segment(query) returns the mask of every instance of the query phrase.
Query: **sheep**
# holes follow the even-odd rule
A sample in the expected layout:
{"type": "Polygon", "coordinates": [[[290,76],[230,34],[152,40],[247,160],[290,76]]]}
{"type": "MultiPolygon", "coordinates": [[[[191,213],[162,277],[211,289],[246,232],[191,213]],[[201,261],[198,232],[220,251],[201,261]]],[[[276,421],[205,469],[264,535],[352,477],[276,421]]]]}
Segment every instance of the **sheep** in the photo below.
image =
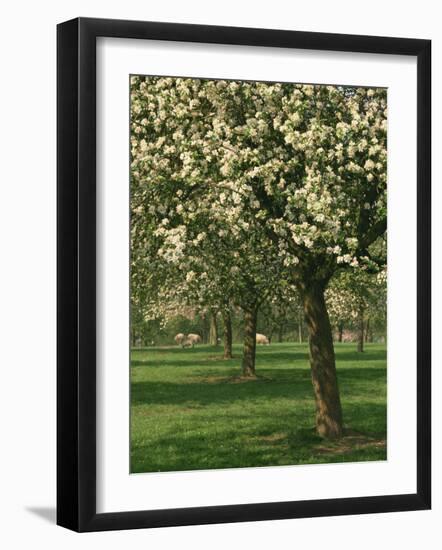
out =
{"type": "Polygon", "coordinates": [[[185,336],[183,333],[178,333],[174,338],[175,343],[178,345],[182,345],[186,337],[185,336]]]}
{"type": "Polygon", "coordinates": [[[182,348],[193,347],[194,347],[194,343],[186,337],[185,338],[181,344],[182,348]]]}
{"type": "Polygon", "coordinates": [[[268,345],[270,344],[268,337],[262,334],[257,333],[256,336],[256,342],[257,344],[268,345]]]}
{"type": "Polygon", "coordinates": [[[195,344],[197,344],[201,343],[202,340],[200,335],[192,333],[191,333],[187,335],[186,339],[190,344],[193,348],[195,344]]]}
{"type": "Polygon", "coordinates": [[[183,334],[184,333],[179,333],[174,337],[175,342],[183,348],[190,347],[194,347],[194,345],[201,343],[202,339],[200,338],[202,337],[197,334],[191,333],[187,335],[183,334]]]}

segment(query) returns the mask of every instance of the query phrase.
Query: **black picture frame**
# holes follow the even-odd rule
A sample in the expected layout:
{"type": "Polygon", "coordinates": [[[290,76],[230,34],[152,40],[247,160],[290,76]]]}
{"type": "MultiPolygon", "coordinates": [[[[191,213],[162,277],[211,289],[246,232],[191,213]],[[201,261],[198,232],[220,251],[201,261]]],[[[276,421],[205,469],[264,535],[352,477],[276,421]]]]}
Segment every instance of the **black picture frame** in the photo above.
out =
{"type": "Polygon", "coordinates": [[[58,24],[57,33],[58,58],[57,63],[57,150],[58,210],[57,317],[58,325],[57,348],[57,523],[76,532],[281,519],[430,509],[431,504],[431,445],[430,300],[431,128],[431,40],[330,34],[261,29],[81,18],[58,24]],[[417,57],[417,379],[417,493],[367,497],[217,506],[108,513],[96,513],[96,251],[96,37],[107,37],[292,48],[330,51],[406,55],[417,57]]]}

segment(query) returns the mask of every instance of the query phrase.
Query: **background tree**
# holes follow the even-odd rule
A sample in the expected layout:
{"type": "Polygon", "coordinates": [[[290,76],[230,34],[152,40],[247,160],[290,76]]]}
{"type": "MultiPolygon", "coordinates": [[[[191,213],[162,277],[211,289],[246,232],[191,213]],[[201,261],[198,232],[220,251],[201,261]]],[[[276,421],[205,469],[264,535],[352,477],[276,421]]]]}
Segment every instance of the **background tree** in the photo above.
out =
{"type": "Polygon", "coordinates": [[[268,337],[270,341],[279,342],[283,342],[286,337],[302,342],[303,318],[304,317],[300,300],[299,294],[296,288],[285,280],[281,280],[278,286],[274,287],[272,292],[267,299],[261,306],[258,320],[259,332],[263,333],[268,337]]]}
{"type": "Polygon", "coordinates": [[[372,331],[375,326],[379,327],[383,333],[385,329],[382,322],[386,317],[386,271],[384,270],[374,273],[362,269],[356,270],[339,272],[332,280],[326,292],[326,300],[328,309],[333,325],[337,327],[340,337],[338,341],[342,341],[342,333],[344,328],[353,329],[356,335],[357,347],[357,352],[363,352],[365,343],[369,338],[370,319],[373,321],[372,331]]]}
{"type": "MultiPolygon", "coordinates": [[[[242,371],[244,376],[255,376],[255,343],[257,314],[261,302],[276,284],[281,270],[281,263],[261,225],[256,223],[247,195],[235,191],[235,182],[226,180],[219,160],[210,158],[215,155],[214,143],[207,126],[207,119],[201,115],[208,112],[207,99],[213,91],[202,82],[189,80],[155,79],[146,87],[146,82],[135,78],[135,88],[132,98],[132,127],[133,131],[131,196],[132,204],[132,286],[134,295],[139,295],[140,302],[149,302],[151,310],[158,310],[160,300],[167,302],[178,292],[186,303],[208,308],[211,320],[210,343],[217,344],[216,311],[229,309],[231,303],[240,306],[244,313],[244,345],[242,371]],[[198,115],[192,111],[197,103],[199,107],[198,115]],[[165,81],[172,85],[165,88],[165,81]]],[[[231,350],[225,349],[225,356],[231,356],[231,350]]],[[[228,328],[225,332],[227,339],[230,332],[228,328]]]]}

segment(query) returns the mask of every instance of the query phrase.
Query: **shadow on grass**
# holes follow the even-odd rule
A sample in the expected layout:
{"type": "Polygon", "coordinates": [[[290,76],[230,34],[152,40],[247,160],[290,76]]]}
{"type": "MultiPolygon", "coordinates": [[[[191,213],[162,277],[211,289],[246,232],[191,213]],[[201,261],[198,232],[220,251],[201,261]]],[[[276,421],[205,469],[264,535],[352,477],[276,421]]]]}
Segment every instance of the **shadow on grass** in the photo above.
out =
{"type": "MultiPolygon", "coordinates": [[[[151,357],[139,359],[133,358],[131,361],[131,367],[144,367],[181,368],[200,366],[213,366],[214,363],[219,363],[220,366],[228,366],[230,362],[239,362],[241,359],[241,354],[237,353],[233,359],[229,360],[224,359],[222,351],[216,348],[210,349],[204,348],[204,357],[202,358],[196,354],[194,350],[189,351],[188,355],[184,357],[185,351],[180,350],[179,357],[175,358],[165,354],[161,354],[156,352],[151,354],[151,357]]],[[[257,354],[257,369],[267,365],[275,367],[278,364],[285,364],[293,362],[305,361],[306,365],[308,361],[308,353],[300,352],[277,352],[259,351],[257,354]]]]}
{"type": "MultiPolygon", "coordinates": [[[[233,402],[237,400],[258,399],[268,400],[281,398],[288,399],[310,399],[314,396],[309,369],[270,369],[260,368],[259,373],[262,378],[246,383],[230,383],[234,375],[238,374],[237,369],[233,369],[228,373],[224,372],[222,377],[213,376],[213,372],[198,371],[194,374],[202,375],[200,381],[196,375],[189,382],[143,381],[133,381],[131,387],[131,401],[132,405],[147,404],[163,404],[178,405],[190,402],[205,406],[213,404],[233,402]]],[[[367,388],[386,379],[386,369],[380,367],[361,370],[356,367],[345,369],[338,373],[342,397],[358,395],[359,391],[366,394],[367,388]]]]}
{"type": "Polygon", "coordinates": [[[386,361],[386,352],[382,350],[365,351],[361,353],[356,351],[350,352],[343,352],[338,349],[336,352],[336,362],[344,362],[351,361],[357,363],[365,364],[368,361],[386,361]]]}
{"type": "Polygon", "coordinates": [[[197,435],[189,435],[185,438],[175,437],[165,437],[155,441],[155,449],[158,453],[154,453],[152,445],[137,446],[131,455],[131,473],[202,470],[213,469],[239,468],[278,464],[278,448],[263,455],[263,448],[258,445],[242,445],[238,440],[222,441],[211,440],[209,444],[206,440],[197,435]]]}
{"type": "MultiPolygon", "coordinates": [[[[224,366],[241,360],[242,352],[240,348],[234,350],[235,356],[232,360],[224,360],[222,348],[213,346],[203,346],[190,349],[185,349],[173,347],[169,348],[138,348],[132,351],[131,367],[149,367],[176,368],[201,367],[217,364],[224,366]]],[[[307,345],[282,346],[258,346],[257,351],[257,369],[273,366],[303,362],[308,365],[309,356],[307,345]]],[[[359,353],[346,347],[337,347],[336,352],[336,359],[338,367],[350,362],[367,366],[367,362],[386,361],[386,352],[382,349],[369,349],[363,353],[359,353]]]]}
{"type": "Polygon", "coordinates": [[[131,367],[166,368],[189,368],[207,366],[213,366],[214,363],[220,363],[220,366],[224,366],[228,365],[228,361],[223,359],[222,355],[211,358],[199,359],[192,357],[184,359],[181,357],[180,359],[160,358],[152,358],[144,360],[131,360],[131,367]]]}
{"type": "Polygon", "coordinates": [[[309,377],[305,377],[305,371],[300,371],[297,376],[292,376],[291,383],[287,385],[287,381],[276,382],[259,379],[248,383],[229,383],[225,381],[205,383],[185,383],[177,384],[169,382],[136,382],[132,383],[131,400],[132,405],[146,404],[179,405],[189,403],[194,403],[204,406],[223,403],[227,404],[238,400],[288,398],[297,398],[312,397],[312,386],[309,377]]]}
{"type": "Polygon", "coordinates": [[[372,396],[376,399],[381,397],[386,398],[382,393],[386,391],[387,373],[385,367],[374,367],[362,369],[357,367],[340,369],[338,368],[338,380],[341,396],[343,398],[357,398],[361,396],[368,397],[373,391],[377,392],[372,396]]]}
{"type": "Polygon", "coordinates": [[[177,432],[157,438],[149,444],[134,445],[131,454],[131,472],[177,471],[288,465],[377,460],[385,460],[386,456],[385,434],[377,438],[375,434],[351,432],[338,441],[327,441],[318,436],[312,427],[302,427],[293,431],[287,429],[294,419],[286,418],[284,425],[276,429],[274,421],[261,420],[260,430],[255,432],[246,429],[238,423],[248,418],[238,417],[234,423],[217,432],[208,440],[197,433],[177,432]]]}

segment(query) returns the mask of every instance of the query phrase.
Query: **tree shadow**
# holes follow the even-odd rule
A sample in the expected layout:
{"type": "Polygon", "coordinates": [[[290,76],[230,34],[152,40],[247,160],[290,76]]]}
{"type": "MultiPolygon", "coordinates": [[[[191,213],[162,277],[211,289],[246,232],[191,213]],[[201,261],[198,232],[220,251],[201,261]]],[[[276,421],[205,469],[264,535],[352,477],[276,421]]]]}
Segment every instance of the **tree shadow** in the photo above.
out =
{"type": "MultiPolygon", "coordinates": [[[[386,459],[385,432],[379,433],[367,431],[362,432],[346,431],[343,438],[335,441],[326,441],[317,434],[313,426],[304,425],[313,421],[313,413],[296,416],[287,414],[283,417],[273,418],[264,414],[259,420],[259,428],[248,425],[249,416],[240,414],[229,416],[226,422],[212,433],[210,438],[202,437],[200,431],[202,425],[192,424],[192,430],[172,431],[156,437],[147,444],[145,439],[141,445],[133,445],[131,451],[131,473],[170,471],[185,471],[236,468],[365,461],[386,459]]],[[[367,408],[363,406],[360,411],[361,415],[367,414],[367,408]]]]}
{"type": "MultiPolygon", "coordinates": [[[[232,377],[239,372],[235,368],[226,373],[223,369],[223,376],[214,376],[214,371],[208,372],[204,370],[198,371],[188,382],[150,381],[132,381],[131,388],[131,401],[132,405],[147,404],[178,405],[190,402],[204,406],[250,399],[313,399],[313,391],[309,369],[286,368],[282,369],[270,369],[260,368],[258,373],[262,377],[247,383],[238,384],[232,383],[232,377]]],[[[345,368],[338,372],[338,378],[343,398],[366,392],[366,386],[386,379],[386,369],[382,367],[375,367],[362,370],[357,368],[345,368]]]]}
{"type": "MultiPolygon", "coordinates": [[[[155,449],[168,449],[166,454],[152,455],[152,445],[138,446],[132,455],[131,462],[131,473],[204,470],[253,467],[262,466],[262,451],[256,447],[244,445],[235,445],[230,438],[229,442],[213,441],[209,442],[197,435],[187,435],[185,439],[177,435],[158,438],[155,442],[155,449]],[[149,457],[147,462],[142,460],[138,457],[149,457]]],[[[276,453],[273,461],[277,460],[276,453]]]]}
{"type": "Polygon", "coordinates": [[[339,369],[339,365],[337,370],[338,376],[338,382],[342,397],[351,397],[355,398],[360,393],[366,395],[369,390],[370,386],[382,387],[386,388],[387,378],[387,372],[385,367],[374,367],[362,369],[356,367],[339,369]]]}
{"type": "Polygon", "coordinates": [[[363,352],[351,351],[347,351],[343,352],[339,350],[335,350],[337,362],[344,362],[351,361],[357,363],[362,363],[365,365],[367,361],[386,361],[386,350],[368,350],[363,352]]]}
{"type": "Polygon", "coordinates": [[[170,357],[164,358],[151,358],[143,360],[131,359],[131,367],[164,368],[191,368],[198,366],[212,365],[219,362],[221,366],[225,366],[226,362],[222,355],[211,358],[197,359],[190,357],[184,361],[182,357],[178,359],[171,359],[170,357]]]}
{"type": "Polygon", "coordinates": [[[309,372],[305,369],[280,369],[278,378],[274,377],[276,371],[263,369],[259,370],[262,377],[247,383],[234,383],[232,375],[237,374],[237,369],[219,379],[206,381],[203,377],[209,374],[201,370],[201,381],[195,381],[179,383],[159,381],[133,381],[131,387],[131,401],[132,405],[147,404],[177,405],[191,403],[206,406],[213,404],[230,403],[238,400],[261,399],[269,400],[283,398],[287,399],[300,398],[312,398],[313,391],[309,372]],[[284,376],[285,371],[290,372],[290,376],[284,376]]]}
{"type": "MultiPolygon", "coordinates": [[[[195,367],[212,366],[217,363],[223,368],[231,362],[240,364],[241,358],[241,354],[237,354],[237,356],[230,360],[224,359],[223,352],[216,348],[213,349],[210,355],[207,354],[211,351],[206,348],[204,351],[204,357],[200,358],[194,349],[190,351],[187,357],[182,357],[185,352],[175,353],[180,357],[174,358],[169,355],[163,354],[152,353],[151,357],[139,359],[135,358],[131,358],[131,367],[147,367],[178,368],[195,367]]],[[[256,359],[257,365],[257,369],[262,369],[269,365],[276,369],[275,363],[305,362],[307,367],[308,359],[308,354],[301,352],[274,352],[258,351],[256,359]]]]}

